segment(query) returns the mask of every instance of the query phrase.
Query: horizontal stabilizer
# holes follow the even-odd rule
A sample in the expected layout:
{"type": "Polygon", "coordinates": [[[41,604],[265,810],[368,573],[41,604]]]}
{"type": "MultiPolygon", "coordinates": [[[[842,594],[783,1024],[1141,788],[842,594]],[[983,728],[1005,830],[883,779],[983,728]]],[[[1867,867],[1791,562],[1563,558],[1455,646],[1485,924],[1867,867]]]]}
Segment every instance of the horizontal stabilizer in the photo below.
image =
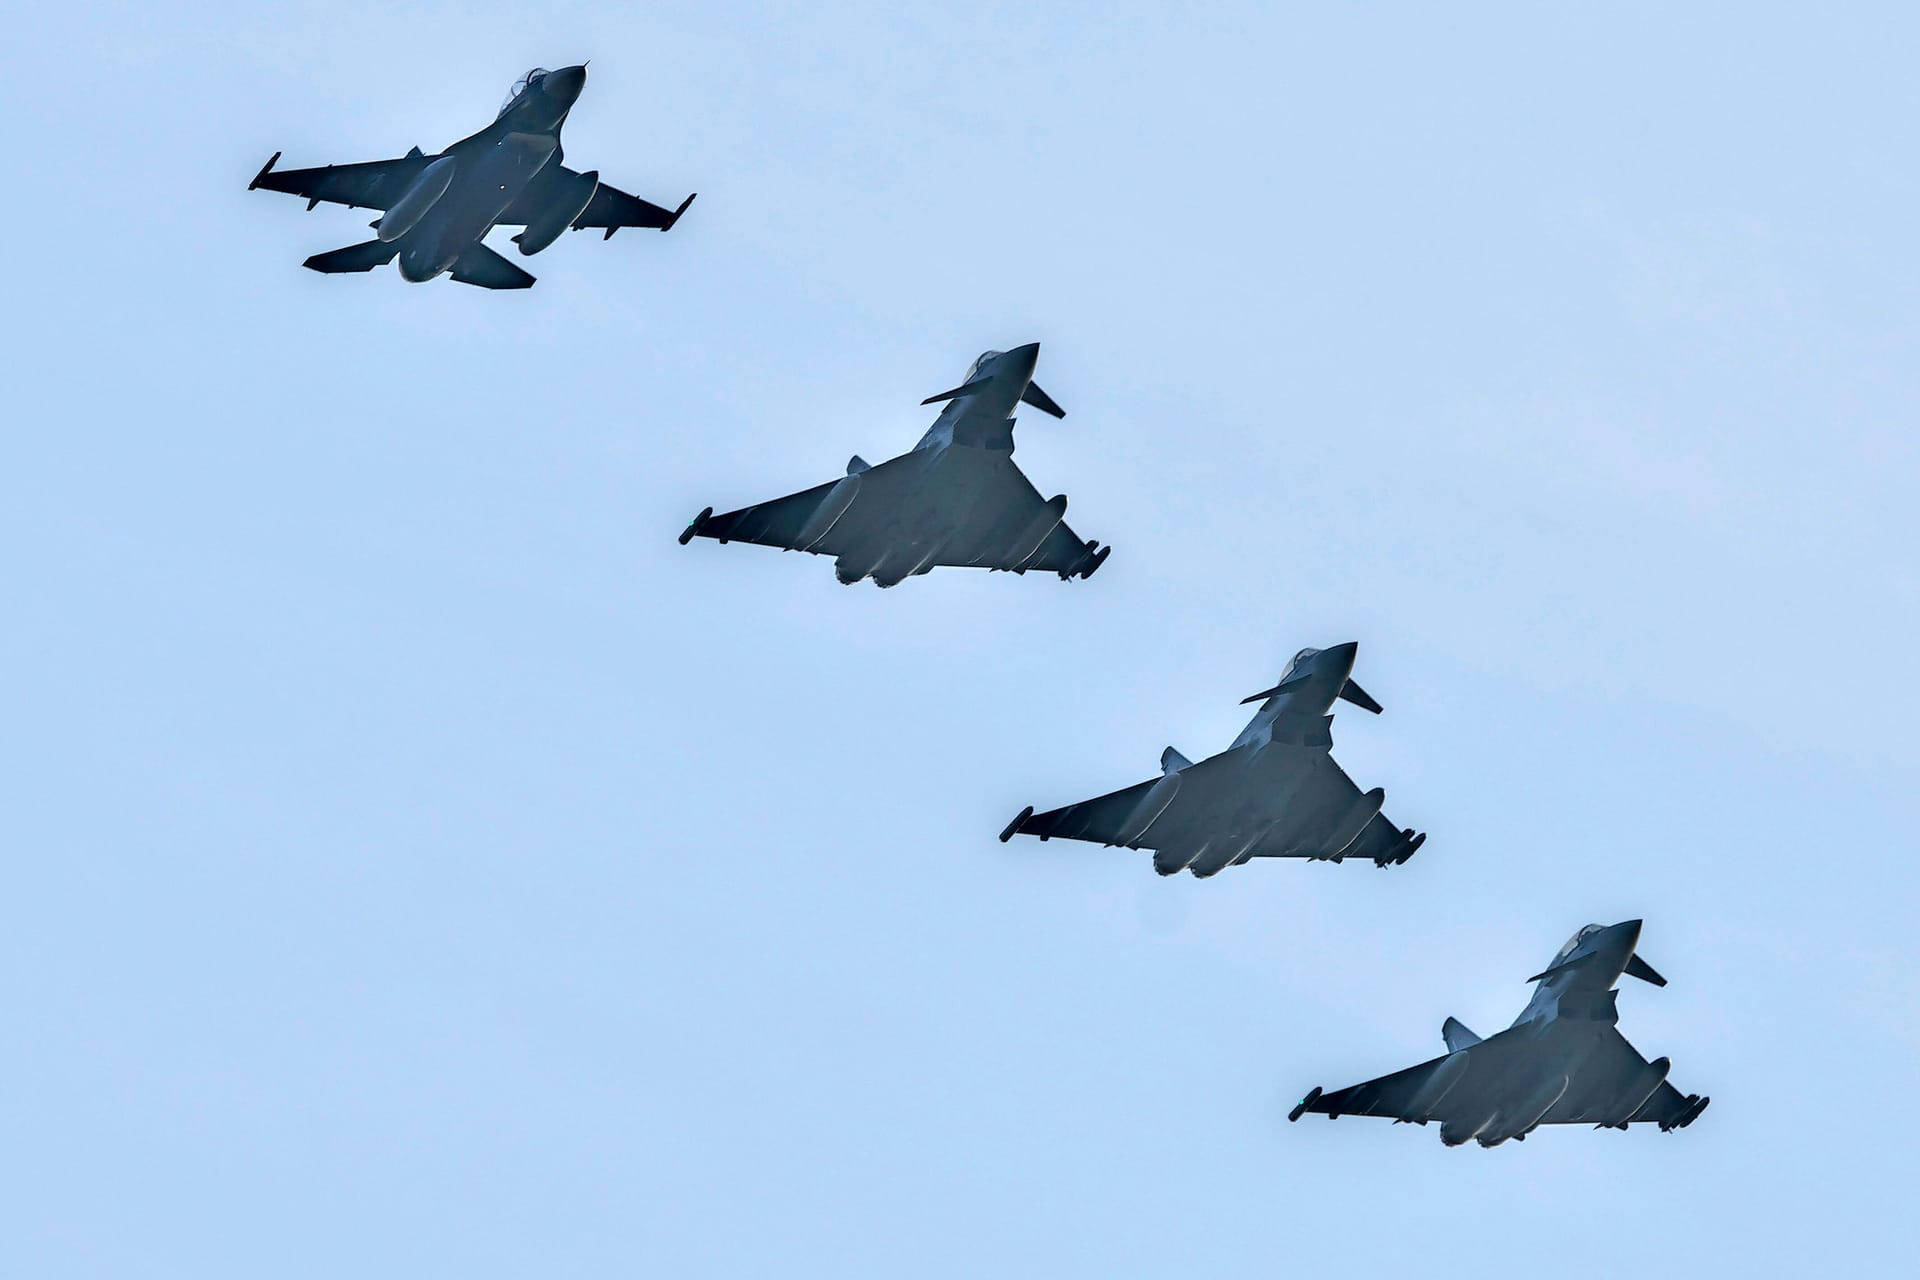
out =
{"type": "Polygon", "coordinates": [[[451,274],[456,281],[489,289],[523,289],[531,286],[536,278],[477,241],[468,247],[455,262],[451,274]]]}
{"type": "Polygon", "coordinates": [[[1635,954],[1629,959],[1624,972],[1658,987],[1667,986],[1667,980],[1642,959],[1639,955],[1635,954]]]}
{"type": "Polygon", "coordinates": [[[399,244],[377,239],[312,256],[305,260],[303,266],[321,273],[354,273],[370,271],[391,261],[399,251],[399,244]]]}
{"type": "Polygon", "coordinates": [[[972,394],[990,385],[992,380],[989,376],[976,379],[948,391],[931,396],[922,401],[922,405],[929,405],[950,400],[972,394]]]}
{"type": "Polygon", "coordinates": [[[1442,1032],[1444,1043],[1451,1054],[1480,1043],[1481,1038],[1456,1019],[1448,1016],[1443,1025],[1442,1032]]]}
{"type": "Polygon", "coordinates": [[[1274,696],[1305,684],[1309,677],[1305,673],[1288,679],[1273,687],[1250,696],[1242,700],[1241,705],[1257,702],[1262,702],[1274,696]]]}
{"type": "Polygon", "coordinates": [[[1380,714],[1383,710],[1381,705],[1353,680],[1349,678],[1344,684],[1338,696],[1374,714],[1380,714]]]}
{"type": "Polygon", "coordinates": [[[1164,773],[1174,772],[1190,767],[1191,761],[1173,747],[1169,745],[1163,752],[1161,759],[1161,766],[1164,773]]]}
{"type": "Polygon", "coordinates": [[[1020,398],[1023,402],[1059,419],[1064,419],[1065,414],[1063,409],[1035,383],[1030,382],[1020,398]]]}

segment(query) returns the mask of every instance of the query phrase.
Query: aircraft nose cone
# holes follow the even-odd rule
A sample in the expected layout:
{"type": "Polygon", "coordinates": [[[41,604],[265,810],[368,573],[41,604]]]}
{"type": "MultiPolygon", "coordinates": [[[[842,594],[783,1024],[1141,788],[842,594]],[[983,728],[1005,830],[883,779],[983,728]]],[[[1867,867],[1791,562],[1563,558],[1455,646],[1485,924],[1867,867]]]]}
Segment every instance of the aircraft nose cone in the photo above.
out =
{"type": "Polygon", "coordinates": [[[1634,919],[1615,924],[1610,932],[1614,935],[1614,940],[1629,953],[1635,948],[1642,926],[1642,920],[1634,919]]]}
{"type": "Polygon", "coordinates": [[[1008,350],[1003,355],[1003,359],[1010,371],[1021,374],[1030,379],[1036,366],[1040,345],[1038,341],[1008,350]]]}
{"type": "Polygon", "coordinates": [[[541,86],[545,93],[569,105],[577,99],[583,90],[588,71],[584,65],[563,68],[550,72],[543,80],[541,86]]]}
{"type": "Polygon", "coordinates": [[[1357,656],[1357,642],[1347,642],[1321,650],[1321,660],[1330,668],[1337,669],[1343,676],[1351,671],[1357,656]]]}

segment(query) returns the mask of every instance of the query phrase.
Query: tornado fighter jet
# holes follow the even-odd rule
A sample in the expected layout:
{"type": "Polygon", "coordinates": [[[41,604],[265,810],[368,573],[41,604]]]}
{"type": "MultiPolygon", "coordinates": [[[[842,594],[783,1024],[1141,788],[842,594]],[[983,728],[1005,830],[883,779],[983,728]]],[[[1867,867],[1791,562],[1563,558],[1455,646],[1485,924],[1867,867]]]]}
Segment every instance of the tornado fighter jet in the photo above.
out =
{"type": "Polygon", "coordinates": [[[1002,843],[1021,833],[1154,851],[1153,868],[1165,877],[1185,868],[1201,879],[1257,857],[1289,857],[1338,862],[1348,858],[1368,858],[1381,867],[1405,862],[1425,842],[1425,834],[1397,828],[1382,815],[1384,789],[1363,793],[1330,757],[1333,702],[1343,698],[1376,714],[1383,708],[1350,677],[1358,644],[1346,643],[1326,649],[1304,648],[1289,662],[1278,685],[1243,700],[1262,706],[1228,750],[1194,764],[1171,746],[1161,755],[1162,776],[1086,801],[1036,815],[1029,805],[1000,833],[1002,843]]]}
{"type": "Polygon", "coordinates": [[[1014,411],[1022,402],[1060,419],[1065,413],[1033,380],[1038,342],[1005,351],[987,351],[976,360],[959,386],[923,401],[946,405],[914,450],[873,467],[855,455],[842,478],[791,495],[719,515],[705,508],[678,537],[682,546],[696,537],[755,543],[834,557],[837,580],[848,585],[870,577],[883,589],[939,566],[972,566],[1023,574],[1032,569],[1057,573],[1062,580],[1091,577],[1112,549],[1077,537],[1064,522],[1065,495],[1044,500],[1012,460],[1014,411]]]}
{"type": "Polygon", "coordinates": [[[1642,922],[1631,920],[1610,926],[1589,924],[1570,939],[1547,969],[1530,980],[1538,984],[1526,1008],[1510,1029],[1483,1040],[1450,1017],[1442,1028],[1447,1054],[1400,1072],[1329,1093],[1315,1087],[1288,1115],[1291,1121],[1306,1113],[1384,1116],[1421,1125],[1438,1120],[1443,1144],[1455,1147],[1475,1138],[1485,1148],[1524,1138],[1541,1124],[1593,1123],[1595,1127],[1625,1129],[1632,1123],[1656,1123],[1663,1132],[1686,1127],[1708,1106],[1708,1097],[1680,1094],[1667,1080],[1670,1062],[1665,1056],[1648,1063],[1617,1030],[1616,983],[1623,973],[1662,987],[1667,981],[1635,953],[1642,922]]]}
{"type": "Polygon", "coordinates": [[[536,279],[482,243],[496,224],[523,227],[513,239],[522,255],[539,253],[568,229],[599,228],[609,237],[622,226],[670,230],[693,200],[692,194],[672,212],[601,183],[597,171],[577,172],[566,167],[559,134],[588,77],[585,64],[550,71],[536,67],[516,82],[493,124],[431,156],[415,147],[399,159],[275,172],[277,151],[248,186],[306,197],[310,210],[323,201],[380,211],[373,240],[307,258],[304,266],[323,273],[364,273],[398,258],[400,276],[421,283],[451,270],[454,280],[490,289],[526,289],[536,279]]]}

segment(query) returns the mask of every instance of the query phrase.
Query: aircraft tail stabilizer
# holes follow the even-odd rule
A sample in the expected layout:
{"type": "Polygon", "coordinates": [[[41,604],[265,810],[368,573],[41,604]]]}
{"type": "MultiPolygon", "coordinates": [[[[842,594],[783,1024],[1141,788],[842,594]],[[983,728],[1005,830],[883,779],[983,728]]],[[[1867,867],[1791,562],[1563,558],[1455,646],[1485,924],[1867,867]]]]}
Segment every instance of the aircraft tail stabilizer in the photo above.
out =
{"type": "Polygon", "coordinates": [[[455,262],[452,271],[453,280],[488,289],[523,289],[531,286],[536,278],[481,243],[476,242],[468,247],[455,262]]]}
{"type": "Polygon", "coordinates": [[[303,264],[306,268],[323,273],[357,273],[370,271],[391,261],[399,252],[399,244],[377,239],[310,256],[303,264]]]}

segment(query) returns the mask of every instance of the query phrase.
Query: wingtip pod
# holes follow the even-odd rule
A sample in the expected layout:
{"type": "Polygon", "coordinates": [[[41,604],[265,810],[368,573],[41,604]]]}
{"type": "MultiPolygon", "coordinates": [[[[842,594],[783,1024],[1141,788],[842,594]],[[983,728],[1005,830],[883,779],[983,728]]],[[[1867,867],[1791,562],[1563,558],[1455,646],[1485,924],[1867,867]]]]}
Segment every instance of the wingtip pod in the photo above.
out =
{"type": "Polygon", "coordinates": [[[698,534],[705,523],[713,514],[713,508],[709,506],[702,510],[682,532],[678,538],[679,545],[685,546],[698,534]]]}
{"type": "Polygon", "coordinates": [[[272,170],[274,166],[281,157],[282,152],[276,151],[272,156],[261,168],[249,183],[247,190],[256,190],[272,170]]]}
{"type": "Polygon", "coordinates": [[[1710,1097],[1699,1095],[1689,1095],[1682,1111],[1670,1122],[1662,1123],[1660,1127],[1664,1133],[1688,1127],[1703,1112],[1710,1102],[1710,1097]]]}
{"type": "Polygon", "coordinates": [[[1103,547],[1096,541],[1088,541],[1084,546],[1082,556],[1067,568],[1059,571],[1059,577],[1064,581],[1077,577],[1083,580],[1090,578],[1105,560],[1112,547],[1103,547]]]}
{"type": "Polygon", "coordinates": [[[1288,1122],[1297,1122],[1322,1095],[1322,1087],[1316,1086],[1288,1113],[1288,1122]]]}
{"type": "Polygon", "coordinates": [[[1027,805],[1003,830],[999,836],[999,842],[1004,843],[1009,842],[1013,835],[1017,834],[1024,823],[1033,816],[1034,810],[1033,805],[1027,805]]]}
{"type": "Polygon", "coordinates": [[[1415,833],[1411,827],[1402,831],[1400,841],[1375,858],[1375,865],[1381,869],[1391,866],[1402,865],[1412,857],[1425,842],[1427,836],[1425,832],[1415,833]]]}

